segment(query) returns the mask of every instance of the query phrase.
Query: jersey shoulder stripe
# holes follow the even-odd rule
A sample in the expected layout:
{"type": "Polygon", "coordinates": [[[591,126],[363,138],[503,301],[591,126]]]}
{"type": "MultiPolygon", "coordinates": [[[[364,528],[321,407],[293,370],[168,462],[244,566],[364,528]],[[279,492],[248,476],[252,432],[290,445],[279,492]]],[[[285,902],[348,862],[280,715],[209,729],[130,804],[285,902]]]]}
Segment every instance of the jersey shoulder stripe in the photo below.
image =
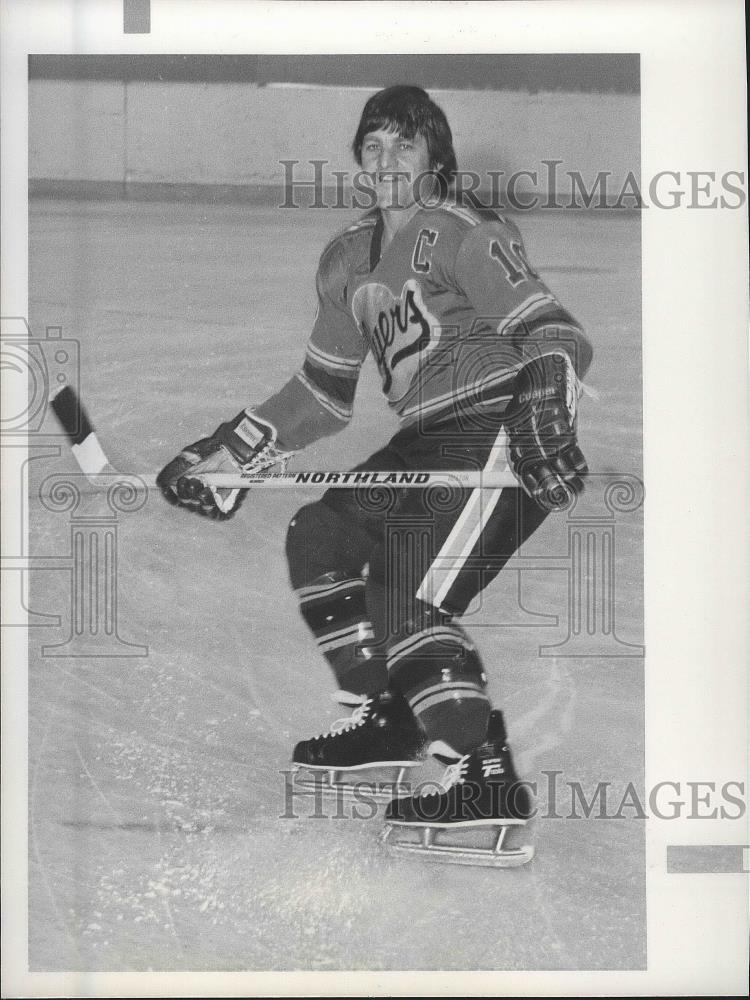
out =
{"type": "Polygon", "coordinates": [[[504,225],[508,224],[508,220],[498,212],[488,207],[477,205],[455,205],[447,202],[439,207],[451,215],[461,220],[472,228],[486,222],[496,222],[504,225]]]}
{"type": "Polygon", "coordinates": [[[377,223],[378,213],[374,210],[365,215],[331,238],[322,251],[320,258],[321,264],[338,249],[343,247],[348,248],[358,236],[369,236],[377,223]]]}
{"type": "Polygon", "coordinates": [[[361,256],[366,260],[368,254],[373,231],[379,215],[376,210],[364,216],[335,236],[328,242],[320,256],[317,275],[317,281],[319,292],[326,290],[338,300],[342,297],[348,274],[349,266],[353,258],[361,256]]]}

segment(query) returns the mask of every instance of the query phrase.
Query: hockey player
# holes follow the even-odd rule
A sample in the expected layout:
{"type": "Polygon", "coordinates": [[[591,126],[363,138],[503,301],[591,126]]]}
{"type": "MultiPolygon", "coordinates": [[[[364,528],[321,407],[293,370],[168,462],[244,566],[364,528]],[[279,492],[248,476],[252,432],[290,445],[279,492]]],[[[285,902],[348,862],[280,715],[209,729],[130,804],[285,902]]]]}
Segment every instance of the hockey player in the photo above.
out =
{"type": "Polygon", "coordinates": [[[529,796],[514,772],[502,715],[491,707],[484,666],[459,617],[553,509],[566,506],[588,471],[575,434],[578,387],[593,354],[583,331],[530,266],[516,225],[495,212],[461,204],[451,194],[456,161],[450,128],[443,112],[421,88],[396,85],[368,99],[353,141],[354,158],[373,182],[378,204],[323,249],[317,275],[318,310],[301,369],[272,396],[248,408],[181,452],[157,478],[166,500],[211,518],[227,518],[237,510],[247,491],[212,489],[199,477],[214,472],[259,471],[343,428],[350,419],[359,372],[368,351],[375,357],[388,403],[400,419],[400,431],[358,468],[377,470],[501,469],[509,463],[518,480],[518,488],[462,490],[393,489],[376,495],[363,490],[332,489],[297,512],[287,534],[289,576],[303,616],[354,713],[323,735],[298,743],[292,757],[299,766],[343,774],[385,765],[414,766],[428,750],[448,766],[442,793],[394,798],[385,813],[388,824],[427,830],[524,823],[530,812],[529,796]]]}

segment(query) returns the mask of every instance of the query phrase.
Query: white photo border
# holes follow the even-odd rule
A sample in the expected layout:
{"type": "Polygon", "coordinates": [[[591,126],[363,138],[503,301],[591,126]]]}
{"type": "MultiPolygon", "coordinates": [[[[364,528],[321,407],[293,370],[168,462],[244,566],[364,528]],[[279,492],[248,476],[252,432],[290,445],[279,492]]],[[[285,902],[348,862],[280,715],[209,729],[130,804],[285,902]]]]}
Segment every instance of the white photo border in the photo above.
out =
{"type": "MultiPolygon", "coordinates": [[[[643,209],[643,293],[646,659],[646,788],[662,781],[747,781],[748,542],[747,203],[736,209],[643,209]]],[[[2,315],[28,316],[27,61],[28,53],[461,52],[638,52],[642,63],[642,188],[660,171],[745,171],[747,164],[744,8],[737,0],[607,0],[542,0],[501,3],[264,3],[241,0],[152,0],[150,34],[123,34],[123,0],[5,0],[2,4],[2,315]]],[[[280,973],[27,973],[26,852],[27,723],[25,638],[18,628],[3,633],[3,995],[177,996],[290,995],[745,995],[748,875],[667,874],[667,844],[750,844],[747,814],[740,820],[647,820],[648,969],[640,972],[280,973]]],[[[10,489],[4,491],[3,524],[5,538],[19,529],[10,489]]]]}

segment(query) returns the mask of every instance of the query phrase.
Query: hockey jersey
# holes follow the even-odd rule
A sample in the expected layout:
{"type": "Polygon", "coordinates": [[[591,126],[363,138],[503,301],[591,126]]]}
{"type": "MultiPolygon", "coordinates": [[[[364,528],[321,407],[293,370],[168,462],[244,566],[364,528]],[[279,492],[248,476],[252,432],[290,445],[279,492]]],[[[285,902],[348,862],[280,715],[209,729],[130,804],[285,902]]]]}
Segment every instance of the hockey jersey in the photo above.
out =
{"type": "Polygon", "coordinates": [[[420,209],[381,252],[383,224],[379,211],[370,212],[329,243],[320,258],[317,276],[318,310],[301,369],[275,394],[253,410],[277,427],[279,445],[294,451],[321,437],[339,431],[351,417],[357,381],[364,359],[371,351],[379,369],[384,394],[403,426],[456,414],[456,410],[490,406],[501,413],[512,396],[513,379],[520,367],[538,355],[562,349],[568,353],[579,378],[585,376],[593,351],[581,327],[560,304],[529,264],[518,229],[510,220],[492,211],[446,205],[420,209]]]}

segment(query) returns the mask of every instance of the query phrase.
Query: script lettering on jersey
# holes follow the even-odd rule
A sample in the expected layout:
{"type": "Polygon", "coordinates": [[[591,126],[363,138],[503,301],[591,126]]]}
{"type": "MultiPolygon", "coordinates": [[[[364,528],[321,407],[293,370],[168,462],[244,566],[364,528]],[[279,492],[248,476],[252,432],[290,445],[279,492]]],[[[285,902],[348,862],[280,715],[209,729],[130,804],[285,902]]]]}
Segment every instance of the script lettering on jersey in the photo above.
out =
{"type": "Polygon", "coordinates": [[[441,328],[425,305],[419,283],[413,278],[404,283],[400,296],[396,297],[387,286],[379,282],[366,283],[356,290],[352,302],[352,312],[369,344],[378,365],[383,382],[383,391],[393,403],[400,400],[407,391],[425,354],[437,345],[441,328]]]}
{"type": "Polygon", "coordinates": [[[424,274],[429,273],[431,266],[431,261],[426,252],[428,248],[434,247],[438,237],[438,232],[425,228],[420,230],[414,249],[412,257],[412,267],[416,272],[424,274]]]}

